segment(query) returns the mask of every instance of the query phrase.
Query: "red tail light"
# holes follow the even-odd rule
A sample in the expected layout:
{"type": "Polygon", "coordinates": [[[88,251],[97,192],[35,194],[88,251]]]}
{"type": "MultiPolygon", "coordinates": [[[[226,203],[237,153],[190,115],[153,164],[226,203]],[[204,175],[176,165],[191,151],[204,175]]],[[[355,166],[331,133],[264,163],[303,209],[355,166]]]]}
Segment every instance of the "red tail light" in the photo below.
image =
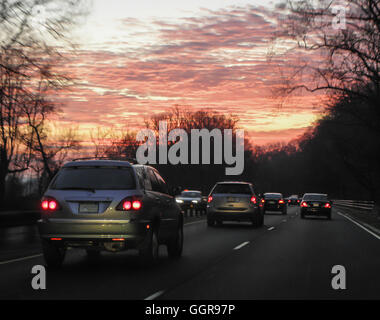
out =
{"type": "Polygon", "coordinates": [[[124,201],[123,204],[123,209],[126,210],[130,210],[132,208],[132,204],[131,201],[124,201]]]}
{"type": "Polygon", "coordinates": [[[301,200],[297,200],[298,204],[300,201],[301,200]]]}
{"type": "Polygon", "coordinates": [[[331,208],[331,204],[330,203],[326,203],[324,207],[327,208],[331,208]]]}
{"type": "Polygon", "coordinates": [[[288,200],[288,203],[292,202],[290,201],[292,200],[288,200]]]}
{"type": "Polygon", "coordinates": [[[265,199],[261,199],[261,203],[265,203],[265,199]]]}
{"type": "Polygon", "coordinates": [[[213,199],[212,195],[211,197],[210,195],[208,198],[208,203],[210,203],[213,199]]]}
{"type": "Polygon", "coordinates": [[[250,200],[253,204],[256,204],[257,202],[257,198],[254,196],[252,196],[250,200]]]}
{"type": "Polygon", "coordinates": [[[123,199],[116,208],[116,210],[123,211],[131,211],[129,210],[137,211],[141,209],[142,207],[142,201],[136,197],[128,197],[124,199],[123,199]]]}
{"type": "Polygon", "coordinates": [[[304,201],[302,202],[301,203],[301,207],[308,207],[308,204],[304,201]]]}
{"type": "Polygon", "coordinates": [[[135,210],[139,210],[142,206],[142,205],[141,201],[137,200],[136,200],[132,202],[132,208],[135,210]]]}
{"type": "Polygon", "coordinates": [[[277,202],[280,204],[284,204],[284,199],[283,201],[282,199],[277,202]]]}
{"type": "Polygon", "coordinates": [[[41,205],[42,210],[47,211],[55,211],[59,209],[59,206],[57,201],[53,198],[47,198],[42,200],[41,205]]]}

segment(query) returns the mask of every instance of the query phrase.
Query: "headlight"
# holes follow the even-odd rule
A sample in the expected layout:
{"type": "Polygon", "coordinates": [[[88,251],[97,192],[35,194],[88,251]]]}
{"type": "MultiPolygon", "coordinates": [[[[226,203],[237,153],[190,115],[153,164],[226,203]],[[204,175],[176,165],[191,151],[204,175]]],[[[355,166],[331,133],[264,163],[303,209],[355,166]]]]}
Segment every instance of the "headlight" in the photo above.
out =
{"type": "Polygon", "coordinates": [[[198,201],[196,200],[192,200],[192,203],[198,203],[198,201]]]}
{"type": "Polygon", "coordinates": [[[183,200],[180,199],[176,199],[176,202],[179,203],[183,203],[183,200]]]}

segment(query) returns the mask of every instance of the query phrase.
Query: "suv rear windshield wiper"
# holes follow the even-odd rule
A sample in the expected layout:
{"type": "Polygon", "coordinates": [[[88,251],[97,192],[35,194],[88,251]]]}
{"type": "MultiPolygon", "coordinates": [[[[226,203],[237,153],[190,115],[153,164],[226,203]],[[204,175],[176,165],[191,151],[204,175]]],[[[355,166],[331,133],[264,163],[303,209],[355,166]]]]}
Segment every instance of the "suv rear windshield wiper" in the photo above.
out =
{"type": "Polygon", "coordinates": [[[91,188],[79,187],[65,187],[63,188],[58,188],[55,190],[80,190],[89,191],[95,193],[95,189],[91,188]]]}

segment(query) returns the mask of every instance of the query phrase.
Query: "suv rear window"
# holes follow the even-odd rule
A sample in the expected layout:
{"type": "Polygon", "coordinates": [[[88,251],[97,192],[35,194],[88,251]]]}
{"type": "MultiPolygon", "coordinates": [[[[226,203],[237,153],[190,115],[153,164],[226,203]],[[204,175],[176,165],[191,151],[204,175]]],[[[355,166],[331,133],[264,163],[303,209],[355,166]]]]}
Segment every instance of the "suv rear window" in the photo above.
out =
{"type": "Polygon", "coordinates": [[[134,175],[131,168],[125,167],[84,167],[69,167],[61,169],[61,170],[53,181],[50,187],[52,189],[83,189],[110,190],[116,190],[135,189],[136,185],[134,175]]]}
{"type": "Polygon", "coordinates": [[[271,193],[266,193],[268,194],[264,194],[264,198],[267,199],[281,199],[282,197],[282,195],[281,194],[271,193]]]}
{"type": "Polygon", "coordinates": [[[184,191],[181,193],[182,198],[183,197],[190,197],[188,198],[200,197],[201,195],[201,193],[200,192],[184,191]]]}
{"type": "Polygon", "coordinates": [[[304,195],[303,200],[308,201],[328,201],[328,199],[326,195],[321,194],[319,195],[304,195]]]}
{"type": "Polygon", "coordinates": [[[220,194],[220,193],[233,194],[252,194],[252,191],[248,184],[217,184],[213,191],[213,193],[220,194]]]}

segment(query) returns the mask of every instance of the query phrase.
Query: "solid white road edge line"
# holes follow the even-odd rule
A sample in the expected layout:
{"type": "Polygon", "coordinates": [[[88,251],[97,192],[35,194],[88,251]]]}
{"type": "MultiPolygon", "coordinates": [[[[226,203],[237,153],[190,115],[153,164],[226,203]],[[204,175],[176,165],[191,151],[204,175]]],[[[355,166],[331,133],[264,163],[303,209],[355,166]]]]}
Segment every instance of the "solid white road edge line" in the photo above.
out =
{"type": "Polygon", "coordinates": [[[0,265],[2,265],[14,262],[22,261],[24,260],[36,258],[42,256],[42,254],[38,254],[34,255],[18,258],[10,260],[4,261],[0,261],[0,265]]]}
{"type": "Polygon", "coordinates": [[[337,212],[338,214],[349,220],[353,223],[355,224],[367,232],[372,235],[379,240],[380,240],[380,236],[376,234],[364,226],[348,216],[338,211],[337,212]]]}

